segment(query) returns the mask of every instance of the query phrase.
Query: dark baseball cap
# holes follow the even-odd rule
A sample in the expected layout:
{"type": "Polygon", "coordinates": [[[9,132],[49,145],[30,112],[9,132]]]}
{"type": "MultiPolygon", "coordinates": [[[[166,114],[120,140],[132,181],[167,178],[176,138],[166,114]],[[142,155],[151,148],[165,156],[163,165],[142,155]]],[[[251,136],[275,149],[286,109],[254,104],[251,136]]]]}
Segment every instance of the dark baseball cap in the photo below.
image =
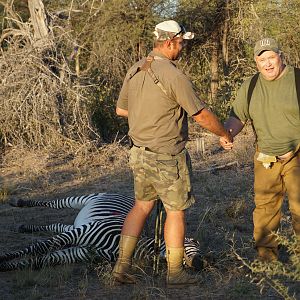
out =
{"type": "Polygon", "coordinates": [[[278,53],[280,52],[280,48],[278,43],[272,38],[265,38],[256,42],[254,49],[254,60],[255,58],[255,57],[260,55],[263,51],[272,51],[276,53],[278,53]]]}

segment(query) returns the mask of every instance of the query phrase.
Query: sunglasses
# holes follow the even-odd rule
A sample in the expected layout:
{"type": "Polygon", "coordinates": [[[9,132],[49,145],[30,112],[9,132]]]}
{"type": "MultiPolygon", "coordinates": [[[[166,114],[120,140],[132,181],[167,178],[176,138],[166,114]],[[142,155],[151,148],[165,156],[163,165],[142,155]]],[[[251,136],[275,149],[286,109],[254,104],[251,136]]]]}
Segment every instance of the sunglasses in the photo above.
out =
{"type": "Polygon", "coordinates": [[[174,38],[179,36],[179,35],[187,33],[186,32],[186,30],[184,26],[180,25],[180,29],[182,29],[171,38],[171,39],[175,39],[174,38]]]}

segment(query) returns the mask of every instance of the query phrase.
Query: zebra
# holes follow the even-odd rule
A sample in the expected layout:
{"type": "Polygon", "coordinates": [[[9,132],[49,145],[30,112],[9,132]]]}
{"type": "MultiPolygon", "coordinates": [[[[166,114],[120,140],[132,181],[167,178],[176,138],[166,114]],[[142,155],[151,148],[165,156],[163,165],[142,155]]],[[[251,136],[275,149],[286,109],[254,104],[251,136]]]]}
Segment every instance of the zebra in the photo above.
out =
{"type": "MultiPolygon", "coordinates": [[[[118,194],[104,193],[95,193],[87,195],[70,197],[49,201],[40,201],[24,200],[10,201],[10,205],[17,207],[46,207],[56,209],[71,208],[79,210],[73,224],[69,225],[58,223],[40,226],[36,225],[22,225],[18,227],[18,231],[22,233],[43,232],[53,232],[58,234],[45,240],[36,242],[23,249],[9,252],[0,255],[0,272],[29,268],[36,269],[63,264],[69,264],[79,262],[89,262],[101,259],[104,259],[110,262],[115,262],[118,255],[120,234],[126,216],[134,203],[133,197],[118,194]]],[[[185,248],[185,264],[198,270],[205,268],[205,263],[200,254],[200,243],[192,238],[185,238],[184,244],[185,248]]],[[[154,255],[155,243],[154,238],[142,236],[139,240],[133,258],[137,260],[146,258],[150,259],[154,255]]],[[[161,257],[165,257],[166,248],[164,240],[162,242],[159,251],[161,257]]]]}

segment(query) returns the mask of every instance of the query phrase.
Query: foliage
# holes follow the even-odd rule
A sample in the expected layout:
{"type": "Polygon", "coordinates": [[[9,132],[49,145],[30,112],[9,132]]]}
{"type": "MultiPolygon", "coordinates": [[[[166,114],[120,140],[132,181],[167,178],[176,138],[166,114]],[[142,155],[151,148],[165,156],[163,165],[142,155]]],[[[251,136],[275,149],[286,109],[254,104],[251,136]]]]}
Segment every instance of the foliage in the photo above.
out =
{"type": "MultiPolygon", "coordinates": [[[[55,43],[54,56],[63,58],[66,68],[71,71],[70,80],[76,85],[84,83],[84,102],[88,108],[87,114],[90,124],[101,138],[107,141],[113,140],[117,134],[125,135],[127,128],[124,121],[116,117],[114,111],[116,101],[127,69],[136,61],[147,54],[152,47],[152,31],[157,22],[170,18],[174,18],[188,29],[195,32],[195,38],[188,46],[180,62],[183,69],[191,78],[199,90],[200,97],[209,103],[212,109],[223,119],[227,117],[230,106],[236,95],[236,91],[245,78],[255,73],[255,64],[253,60],[253,45],[257,39],[269,35],[279,40],[282,45],[288,63],[299,65],[300,59],[298,52],[300,32],[297,22],[300,12],[300,3],[296,0],[284,0],[280,1],[268,0],[224,0],[220,1],[194,0],[190,1],[182,0],[175,1],[149,0],[92,0],[55,1],[43,0],[51,23],[49,24],[55,43]],[[212,102],[212,81],[216,81],[217,92],[212,102]],[[213,67],[214,55],[217,60],[217,65],[213,67]],[[279,15],[282,22],[277,22],[279,15]]],[[[0,15],[4,16],[15,11],[14,19],[9,15],[1,21],[5,34],[9,28],[19,29],[20,24],[32,35],[26,1],[8,0],[9,6],[0,5],[0,15]]],[[[8,51],[10,36],[2,42],[2,54],[8,51]]],[[[31,43],[27,33],[25,40],[26,47],[31,43]]],[[[24,33],[17,43],[24,43],[24,33]]],[[[87,134],[86,139],[91,139],[87,134]]],[[[59,60],[58,65],[63,63],[59,60]]]]}
{"type": "Polygon", "coordinates": [[[284,262],[280,261],[271,262],[263,262],[258,260],[254,260],[253,262],[249,263],[244,259],[242,258],[236,253],[237,258],[242,261],[243,265],[247,267],[251,272],[249,275],[251,279],[251,282],[255,282],[258,287],[260,287],[261,291],[267,286],[269,286],[285,299],[296,299],[294,294],[292,296],[287,285],[291,286],[291,283],[295,283],[299,282],[300,278],[300,243],[299,238],[297,238],[295,234],[291,237],[277,233],[273,235],[275,235],[279,245],[285,247],[286,251],[290,257],[288,261],[284,262]]]}
{"type": "Polygon", "coordinates": [[[4,144],[10,143],[14,145],[35,147],[39,148],[43,147],[58,148],[64,145],[73,146],[77,143],[81,144],[88,143],[95,138],[94,128],[91,124],[87,98],[90,87],[74,79],[74,74],[68,63],[68,59],[61,50],[62,41],[68,44],[67,35],[65,31],[60,32],[57,43],[42,49],[33,47],[34,37],[28,23],[15,19],[12,13],[9,20],[16,22],[18,29],[11,29],[5,32],[6,51],[2,51],[0,62],[0,69],[2,76],[0,91],[1,96],[0,101],[2,109],[0,116],[1,124],[1,134],[4,144]]]}

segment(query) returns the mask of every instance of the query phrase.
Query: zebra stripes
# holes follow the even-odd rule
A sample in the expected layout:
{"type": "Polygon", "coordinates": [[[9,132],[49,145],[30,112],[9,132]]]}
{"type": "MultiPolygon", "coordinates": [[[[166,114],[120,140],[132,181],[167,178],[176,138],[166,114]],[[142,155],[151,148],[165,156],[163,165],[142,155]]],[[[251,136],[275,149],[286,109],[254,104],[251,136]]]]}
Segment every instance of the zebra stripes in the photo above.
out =
{"type": "MultiPolygon", "coordinates": [[[[50,231],[58,234],[46,240],[37,242],[23,249],[6,253],[0,256],[0,271],[6,271],[30,267],[34,269],[39,269],[43,267],[61,264],[68,264],[78,262],[87,262],[95,260],[103,259],[114,262],[117,259],[120,234],[126,215],[133,206],[134,200],[132,197],[117,194],[98,193],[76,197],[69,197],[62,199],[50,201],[29,201],[19,200],[9,204],[19,207],[47,207],[55,209],[71,208],[80,210],[73,225],[69,225],[58,223],[40,226],[36,225],[21,225],[18,232],[29,232],[50,231]]],[[[185,257],[188,265],[192,265],[198,269],[203,267],[202,261],[199,258],[199,243],[192,239],[186,237],[185,242],[185,257]],[[193,265],[193,261],[198,263],[193,265]]],[[[141,237],[137,245],[134,255],[135,259],[149,258],[154,255],[154,238],[145,237],[141,237]]],[[[165,244],[163,241],[160,248],[160,255],[165,258],[165,244]]]]}

